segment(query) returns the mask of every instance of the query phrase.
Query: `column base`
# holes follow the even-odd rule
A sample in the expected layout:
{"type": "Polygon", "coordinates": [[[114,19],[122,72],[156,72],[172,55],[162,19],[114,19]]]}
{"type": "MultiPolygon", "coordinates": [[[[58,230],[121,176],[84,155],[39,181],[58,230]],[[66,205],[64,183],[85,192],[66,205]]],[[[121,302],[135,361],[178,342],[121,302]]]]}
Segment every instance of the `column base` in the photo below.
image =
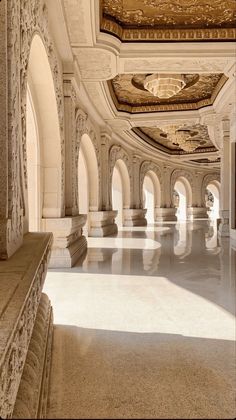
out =
{"type": "Polygon", "coordinates": [[[201,219],[208,219],[208,215],[207,213],[208,209],[205,207],[191,207],[187,208],[187,216],[188,220],[201,219]]]}
{"type": "Polygon", "coordinates": [[[163,208],[155,208],[154,216],[155,222],[164,222],[173,221],[177,221],[177,218],[175,214],[176,212],[176,208],[174,207],[169,207],[163,208]]]}
{"type": "Polygon", "coordinates": [[[123,218],[124,220],[123,225],[126,227],[141,226],[145,226],[147,225],[147,221],[145,217],[145,215],[147,211],[146,209],[124,209],[123,212],[123,218]]]}
{"type": "Polygon", "coordinates": [[[103,237],[111,235],[116,234],[118,230],[115,220],[116,217],[118,212],[116,211],[111,210],[109,211],[98,211],[90,212],[89,215],[89,231],[88,233],[90,237],[103,237]]]}
{"type": "Polygon", "coordinates": [[[42,231],[48,231],[53,232],[54,239],[53,244],[51,256],[49,264],[49,268],[68,268],[72,267],[87,249],[87,243],[86,239],[83,235],[83,226],[85,225],[87,217],[86,215],[79,215],[70,217],[50,219],[42,219],[42,231]]]}
{"type": "Polygon", "coordinates": [[[219,228],[218,232],[221,237],[228,237],[230,236],[229,219],[229,210],[220,210],[220,221],[219,228]]]}

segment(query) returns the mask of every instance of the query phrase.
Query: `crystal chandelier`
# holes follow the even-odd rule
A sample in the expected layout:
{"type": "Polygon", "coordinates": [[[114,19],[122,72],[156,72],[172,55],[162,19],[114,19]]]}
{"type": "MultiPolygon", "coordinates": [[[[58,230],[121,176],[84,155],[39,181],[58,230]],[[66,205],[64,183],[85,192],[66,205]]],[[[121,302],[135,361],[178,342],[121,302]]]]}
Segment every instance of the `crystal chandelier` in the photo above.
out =
{"type": "Polygon", "coordinates": [[[153,74],[146,77],[144,83],[144,88],[154,95],[161,99],[167,99],[172,97],[179,93],[186,85],[183,75],[179,74],[153,74]]]}
{"type": "Polygon", "coordinates": [[[177,145],[183,150],[189,153],[191,153],[195,151],[199,145],[199,139],[193,138],[195,137],[194,133],[191,133],[191,131],[186,129],[182,129],[179,127],[175,125],[171,125],[165,129],[166,134],[167,134],[169,139],[173,145],[177,145]]]}

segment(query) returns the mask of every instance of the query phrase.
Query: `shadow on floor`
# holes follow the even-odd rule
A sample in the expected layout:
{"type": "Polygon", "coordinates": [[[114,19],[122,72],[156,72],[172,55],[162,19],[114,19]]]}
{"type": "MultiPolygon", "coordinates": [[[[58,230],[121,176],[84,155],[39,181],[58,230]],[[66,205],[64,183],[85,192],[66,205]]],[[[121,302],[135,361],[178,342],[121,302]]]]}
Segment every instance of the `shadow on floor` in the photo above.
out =
{"type": "Polygon", "coordinates": [[[134,418],[145,419],[149,418],[158,419],[230,419],[235,418],[235,344],[231,341],[210,339],[192,338],[174,334],[144,333],[135,333],[79,328],[75,326],[63,325],[55,325],[54,332],[49,408],[47,418],[102,419],[125,419],[134,418]]]}

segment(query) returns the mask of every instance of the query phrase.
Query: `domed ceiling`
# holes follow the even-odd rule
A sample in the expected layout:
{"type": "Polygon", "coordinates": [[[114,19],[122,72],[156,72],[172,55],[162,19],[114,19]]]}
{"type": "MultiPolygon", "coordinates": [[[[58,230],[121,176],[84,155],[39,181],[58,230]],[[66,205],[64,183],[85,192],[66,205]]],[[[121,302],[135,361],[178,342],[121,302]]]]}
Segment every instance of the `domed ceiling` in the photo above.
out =
{"type": "Polygon", "coordinates": [[[188,41],[231,40],[235,40],[235,24],[236,4],[235,0],[100,0],[101,16],[101,30],[112,34],[116,36],[121,40],[126,42],[133,41],[188,41]]]}

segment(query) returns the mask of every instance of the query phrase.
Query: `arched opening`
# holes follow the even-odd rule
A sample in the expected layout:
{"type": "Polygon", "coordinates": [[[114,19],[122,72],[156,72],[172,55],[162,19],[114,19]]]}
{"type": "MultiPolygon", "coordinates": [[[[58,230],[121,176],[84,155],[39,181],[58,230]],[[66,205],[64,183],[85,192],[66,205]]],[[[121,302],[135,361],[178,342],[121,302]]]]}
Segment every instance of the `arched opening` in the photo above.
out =
{"type": "Polygon", "coordinates": [[[122,159],[118,159],[115,165],[113,170],[112,181],[112,208],[118,211],[116,222],[119,227],[123,226],[123,209],[128,209],[130,206],[130,180],[128,171],[126,166],[122,159]]]}
{"type": "Polygon", "coordinates": [[[143,207],[148,210],[147,211],[146,215],[147,223],[149,224],[153,224],[155,220],[155,208],[161,207],[160,206],[160,196],[161,194],[160,183],[156,173],[151,170],[146,173],[146,174],[144,178],[143,185],[143,207]]]}
{"type": "Polygon", "coordinates": [[[211,181],[207,186],[205,195],[206,205],[209,209],[208,213],[209,217],[210,218],[214,220],[218,218],[219,218],[219,208],[220,190],[220,186],[219,182],[215,180],[216,181],[211,181]]]}
{"type": "Polygon", "coordinates": [[[52,73],[44,45],[40,37],[36,34],[32,41],[29,59],[27,79],[28,86],[27,90],[26,113],[26,145],[28,180],[28,190],[25,199],[26,205],[25,230],[40,230],[40,226],[41,218],[59,217],[62,215],[61,194],[61,143],[57,104],[52,73]]]}
{"type": "Polygon", "coordinates": [[[188,213],[187,212],[187,208],[191,206],[192,198],[192,194],[191,187],[189,182],[186,178],[182,177],[179,177],[176,181],[174,187],[173,200],[174,204],[177,209],[176,216],[177,216],[177,220],[187,220],[188,213]]]}
{"type": "MultiPolygon", "coordinates": [[[[98,211],[98,189],[99,177],[97,159],[93,143],[88,135],[84,134],[81,139],[79,155],[78,166],[78,176],[79,198],[79,213],[89,215],[89,212],[98,211]]],[[[89,217],[88,215],[86,224],[84,228],[84,235],[88,234],[89,230],[89,217]]]]}
{"type": "Polygon", "coordinates": [[[154,197],[154,187],[153,182],[150,176],[146,175],[144,179],[143,186],[143,207],[147,210],[146,215],[147,223],[149,224],[153,224],[154,222],[154,208],[155,204],[154,197]]]}

